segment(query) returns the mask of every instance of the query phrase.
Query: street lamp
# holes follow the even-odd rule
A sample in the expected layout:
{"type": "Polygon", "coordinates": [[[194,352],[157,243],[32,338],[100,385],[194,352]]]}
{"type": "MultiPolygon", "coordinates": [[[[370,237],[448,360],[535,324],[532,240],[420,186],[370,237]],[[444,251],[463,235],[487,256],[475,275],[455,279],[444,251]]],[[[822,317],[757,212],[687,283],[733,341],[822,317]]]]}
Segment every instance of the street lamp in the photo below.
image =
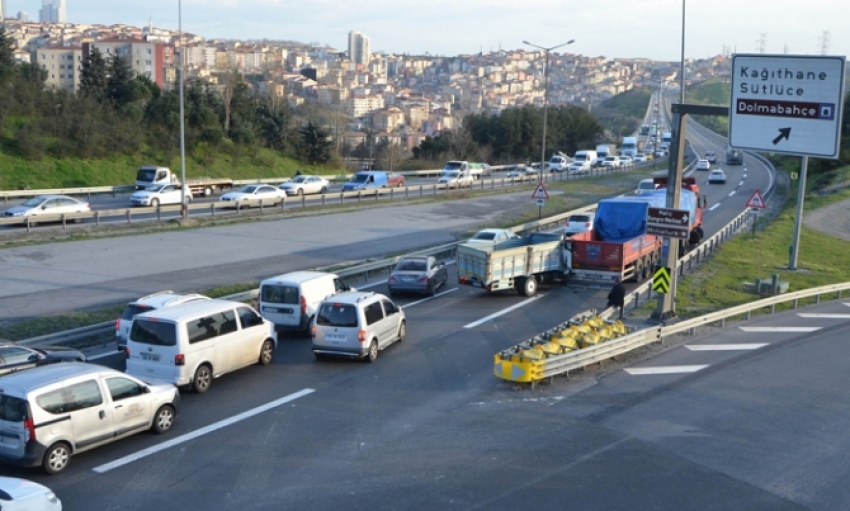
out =
{"type": "Polygon", "coordinates": [[[680,103],[685,104],[685,56],[684,57],[685,49],[685,14],[686,0],[682,0],[682,26],[681,49],[680,72],[680,103]]]}
{"type": "Polygon", "coordinates": [[[188,216],[187,199],[187,192],[185,169],[185,152],[184,99],[184,65],[183,61],[184,55],[182,25],[182,0],[178,0],[178,30],[179,34],[178,38],[179,48],[178,74],[179,90],[179,105],[180,127],[179,131],[180,137],[180,169],[181,191],[181,216],[184,220],[188,216]]]}
{"type": "Polygon", "coordinates": [[[548,83],[549,85],[548,75],[549,55],[552,50],[571,44],[575,41],[571,39],[568,42],[547,48],[531,43],[526,40],[523,40],[523,44],[537,48],[545,52],[544,83],[544,106],[543,129],[541,159],[538,175],[540,184],[543,180],[543,167],[545,159],[546,149],[547,120],[548,102],[548,83]]]}

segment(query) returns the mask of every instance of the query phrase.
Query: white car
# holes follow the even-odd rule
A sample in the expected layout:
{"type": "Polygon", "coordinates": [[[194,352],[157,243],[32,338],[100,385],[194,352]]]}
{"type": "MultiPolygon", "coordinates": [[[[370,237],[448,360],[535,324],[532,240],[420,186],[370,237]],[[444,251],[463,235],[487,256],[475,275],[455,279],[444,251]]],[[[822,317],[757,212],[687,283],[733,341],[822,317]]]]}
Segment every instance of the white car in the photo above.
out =
{"type": "Polygon", "coordinates": [[[525,177],[531,175],[535,175],[539,172],[537,170],[528,166],[522,165],[517,165],[506,175],[510,178],[516,178],[525,177]]]}
{"type": "Polygon", "coordinates": [[[278,187],[289,195],[318,194],[325,194],[329,190],[330,184],[328,180],[319,176],[299,175],[282,184],[278,187]]]}
{"type": "Polygon", "coordinates": [[[648,160],[646,154],[642,153],[638,153],[633,159],[634,163],[640,163],[647,162],[648,160]]]}
{"type": "Polygon", "coordinates": [[[604,158],[601,164],[602,167],[622,167],[622,160],[617,156],[608,156],[604,158]]]}
{"type": "Polygon", "coordinates": [[[477,232],[473,237],[466,241],[466,243],[475,244],[495,244],[512,239],[516,239],[520,237],[519,235],[507,229],[484,229],[477,232]]]}
{"type": "Polygon", "coordinates": [[[706,159],[699,159],[697,162],[696,166],[696,170],[699,170],[706,171],[710,170],[710,162],[706,159]]]}
{"type": "Polygon", "coordinates": [[[711,184],[717,183],[721,184],[725,184],[727,181],[727,177],[725,173],[722,169],[715,169],[710,172],[708,179],[708,183],[711,184]]]}
{"type": "Polygon", "coordinates": [[[576,214],[570,216],[565,223],[564,234],[569,237],[579,233],[590,231],[592,228],[595,217],[595,213],[591,212],[576,214]]]}
{"type": "Polygon", "coordinates": [[[231,204],[235,207],[242,208],[258,206],[262,203],[263,206],[274,206],[285,202],[287,193],[283,190],[271,185],[259,184],[253,185],[246,185],[235,191],[223,195],[220,199],[223,202],[231,204]]]}
{"type": "MultiPolygon", "coordinates": [[[[10,208],[5,211],[6,218],[19,218],[24,219],[39,216],[52,216],[51,221],[60,221],[59,216],[64,214],[83,213],[91,212],[89,203],[81,201],[71,197],[63,195],[41,195],[29,199],[20,205],[10,208]]],[[[35,221],[29,220],[30,225],[36,225],[35,221]]],[[[74,219],[78,221],[81,219],[74,219]]]]}
{"type": "MultiPolygon", "coordinates": [[[[131,204],[138,206],[145,206],[156,207],[160,205],[181,204],[181,200],[182,192],[180,186],[176,184],[153,184],[131,195],[130,200],[131,204]]],[[[186,194],[187,203],[192,200],[191,190],[187,189],[186,194]]]]}
{"type": "Polygon", "coordinates": [[[473,184],[473,177],[467,173],[462,174],[460,171],[444,171],[437,183],[446,185],[447,188],[454,188],[471,187],[473,184]]]}
{"type": "Polygon", "coordinates": [[[633,160],[631,156],[624,155],[619,157],[620,158],[621,166],[624,166],[632,164],[633,160]]]}
{"type": "Polygon", "coordinates": [[[28,480],[10,477],[0,477],[0,504],[2,511],[62,511],[62,505],[57,496],[47,487],[28,480]]]}

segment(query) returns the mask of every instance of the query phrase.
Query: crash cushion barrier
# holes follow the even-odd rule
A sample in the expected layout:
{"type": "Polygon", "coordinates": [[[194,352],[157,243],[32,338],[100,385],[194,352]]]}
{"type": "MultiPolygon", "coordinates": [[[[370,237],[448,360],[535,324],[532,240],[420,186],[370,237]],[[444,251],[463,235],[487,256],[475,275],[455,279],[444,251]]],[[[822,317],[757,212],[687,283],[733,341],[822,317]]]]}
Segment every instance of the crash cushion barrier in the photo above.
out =
{"type": "Polygon", "coordinates": [[[547,359],[555,357],[601,343],[624,335],[632,331],[634,327],[629,327],[619,320],[615,321],[605,320],[594,311],[577,315],[566,322],[496,354],[494,362],[494,375],[505,380],[523,383],[535,382],[543,379],[547,359]]]}

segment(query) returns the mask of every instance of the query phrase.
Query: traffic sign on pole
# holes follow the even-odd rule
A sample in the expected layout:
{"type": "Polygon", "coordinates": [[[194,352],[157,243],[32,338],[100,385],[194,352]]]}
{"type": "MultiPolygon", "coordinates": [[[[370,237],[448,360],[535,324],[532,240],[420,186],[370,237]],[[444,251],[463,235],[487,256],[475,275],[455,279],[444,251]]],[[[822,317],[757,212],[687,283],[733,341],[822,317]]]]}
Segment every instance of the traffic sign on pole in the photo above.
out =
{"type": "Polygon", "coordinates": [[[766,205],[762,195],[758,189],[756,189],[747,201],[746,206],[748,208],[761,209],[765,209],[766,205]]]}
{"type": "Polygon", "coordinates": [[[646,233],[661,236],[685,239],[688,239],[690,230],[690,211],[683,209],[667,208],[649,207],[647,211],[646,224],[646,233]]]}
{"type": "Polygon", "coordinates": [[[549,196],[542,182],[539,182],[535,190],[532,195],[532,198],[537,199],[549,199],[549,196]]]}
{"type": "Polygon", "coordinates": [[[661,294],[666,294],[670,292],[671,275],[670,268],[661,266],[657,269],[653,276],[652,287],[653,290],[661,294]]]}
{"type": "Polygon", "coordinates": [[[829,158],[838,158],[840,140],[845,70],[845,56],[780,55],[758,54],[735,54],[732,59],[731,104],[729,112],[729,144],[736,148],[829,158]]]}
{"type": "Polygon", "coordinates": [[[537,206],[542,208],[543,207],[545,206],[546,200],[544,199],[537,199],[537,206]]]}

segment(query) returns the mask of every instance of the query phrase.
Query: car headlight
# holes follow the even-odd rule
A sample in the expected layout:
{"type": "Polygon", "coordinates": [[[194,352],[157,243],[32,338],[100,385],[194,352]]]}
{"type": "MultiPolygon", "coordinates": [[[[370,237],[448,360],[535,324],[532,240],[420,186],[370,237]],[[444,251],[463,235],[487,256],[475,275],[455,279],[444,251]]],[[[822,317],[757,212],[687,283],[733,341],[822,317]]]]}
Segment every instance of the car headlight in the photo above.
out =
{"type": "Polygon", "coordinates": [[[57,504],[59,503],[59,499],[58,498],[52,491],[49,491],[44,494],[46,500],[51,503],[53,504],[57,504]]]}

